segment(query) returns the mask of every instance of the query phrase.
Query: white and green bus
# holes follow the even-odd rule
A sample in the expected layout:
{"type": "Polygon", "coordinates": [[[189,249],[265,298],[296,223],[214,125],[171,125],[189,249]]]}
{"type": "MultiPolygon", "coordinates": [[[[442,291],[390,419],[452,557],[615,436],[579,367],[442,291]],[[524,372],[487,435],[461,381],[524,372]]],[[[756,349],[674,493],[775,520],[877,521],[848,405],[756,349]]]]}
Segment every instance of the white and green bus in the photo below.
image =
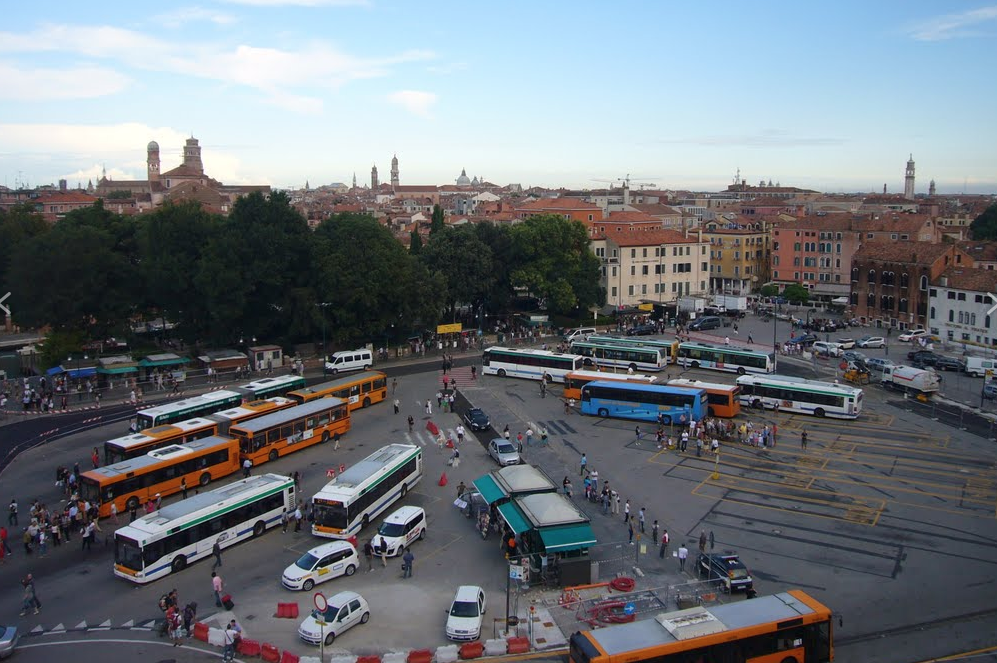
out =
{"type": "Polygon", "coordinates": [[[714,345],[692,341],[678,344],[676,363],[687,368],[716,370],[736,373],[740,375],[749,374],[769,374],[775,371],[775,354],[771,351],[764,351],[724,345],[714,345]]]}
{"type": "Polygon", "coordinates": [[[563,382],[566,374],[583,368],[584,357],[576,354],[567,354],[535,349],[520,349],[501,347],[492,347],[484,351],[482,359],[482,373],[502,377],[517,377],[538,380],[543,379],[548,382],[563,382]]]}
{"type": "Polygon", "coordinates": [[[586,341],[573,341],[571,345],[572,352],[584,356],[586,366],[616,367],[635,371],[656,372],[660,371],[668,365],[670,357],[670,353],[668,348],[635,345],[623,343],[619,343],[614,339],[590,339],[586,341]]]}
{"type": "Polygon", "coordinates": [[[674,339],[659,338],[644,336],[617,336],[606,334],[596,334],[588,337],[587,341],[616,345],[626,347],[654,347],[663,349],[667,358],[667,363],[671,364],[675,363],[678,345],[678,341],[674,339]]]}
{"type": "Polygon", "coordinates": [[[389,444],[344,471],[313,496],[315,519],[311,529],[314,535],[327,538],[348,539],[367,526],[369,522],[399,499],[403,498],[423,477],[423,460],[421,447],[401,444],[389,444]]]}
{"type": "Polygon", "coordinates": [[[215,541],[225,548],[247,539],[261,536],[266,530],[280,524],[283,511],[291,513],[296,507],[294,482],[292,478],[273,474],[265,474],[247,478],[166,506],[119,529],[114,533],[115,547],[114,574],[136,583],[145,584],[184,569],[190,563],[210,557],[215,541]]]}
{"type": "Polygon", "coordinates": [[[863,390],[857,387],[779,375],[744,375],[736,378],[736,384],[741,388],[740,401],[742,406],[800,413],[823,417],[854,419],[860,415],[862,408],[863,390]]]}
{"type": "Polygon", "coordinates": [[[141,410],[136,414],[136,424],[138,432],[154,427],[209,415],[241,404],[244,400],[244,394],[231,390],[218,390],[141,410]]]}

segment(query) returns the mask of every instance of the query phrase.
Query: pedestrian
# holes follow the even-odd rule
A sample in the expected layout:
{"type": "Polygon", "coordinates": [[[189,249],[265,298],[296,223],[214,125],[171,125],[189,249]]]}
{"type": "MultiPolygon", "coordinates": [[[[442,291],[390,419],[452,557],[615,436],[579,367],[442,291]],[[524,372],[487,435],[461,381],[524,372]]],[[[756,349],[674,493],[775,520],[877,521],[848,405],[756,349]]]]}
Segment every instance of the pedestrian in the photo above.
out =
{"type": "Polygon", "coordinates": [[[370,540],[365,542],[363,549],[363,552],[366,559],[368,568],[367,569],[368,573],[372,571],[372,563],[374,551],[373,547],[370,540]]]}
{"type": "Polygon", "coordinates": [[[510,432],[508,424],[506,424],[503,430],[503,435],[506,440],[509,441],[511,440],[511,432],[510,432]]]}
{"type": "Polygon", "coordinates": [[[585,471],[587,464],[587,455],[583,452],[580,459],[580,476],[584,476],[585,471]]]}
{"type": "Polygon", "coordinates": [[[158,511],[161,507],[162,503],[162,498],[161,493],[156,492],[155,497],[155,501],[154,510],[158,511]]]}
{"type": "Polygon", "coordinates": [[[386,540],[383,536],[380,536],[377,546],[377,552],[382,562],[382,567],[386,567],[386,562],[388,546],[386,540]]]}
{"type": "Polygon", "coordinates": [[[396,391],[397,387],[397,379],[393,377],[392,382],[392,395],[394,395],[396,391]]]}
{"type": "Polygon", "coordinates": [[[751,333],[749,332],[747,339],[748,345],[753,344],[753,339],[751,333]]]}
{"type": "Polygon", "coordinates": [[[526,446],[528,447],[532,445],[532,440],[534,433],[531,427],[528,427],[526,433],[526,446]]]}
{"type": "Polygon", "coordinates": [[[181,481],[181,486],[180,484],[181,492],[181,496],[182,500],[186,500],[188,497],[188,489],[185,476],[181,481]]]}
{"type": "Polygon", "coordinates": [[[442,402],[443,404],[443,395],[440,391],[436,391],[436,398],[438,407],[442,408],[443,407],[442,402]]]}
{"type": "Polygon", "coordinates": [[[413,433],[414,423],[414,419],[412,415],[408,415],[408,423],[409,433],[413,433]]]}
{"type": "Polygon", "coordinates": [[[412,568],[414,561],[414,556],[410,548],[406,548],[403,557],[403,578],[412,578],[412,568]]]}
{"type": "Polygon", "coordinates": [[[425,413],[428,415],[432,415],[432,403],[431,399],[427,399],[425,406],[425,413]]]}
{"type": "Polygon", "coordinates": [[[193,635],[192,630],[193,626],[196,621],[196,616],[197,606],[196,602],[190,602],[185,607],[183,611],[183,627],[187,638],[190,639],[193,635]]]}
{"type": "Polygon", "coordinates": [[[635,444],[639,446],[640,444],[641,437],[641,433],[640,426],[638,425],[636,426],[635,427],[635,444]]]}
{"type": "Polygon", "coordinates": [[[137,500],[132,502],[131,506],[129,507],[130,517],[129,522],[134,522],[137,517],[137,513],[138,505],[137,500]]]}
{"type": "Polygon", "coordinates": [[[652,541],[658,541],[659,527],[658,520],[654,520],[652,526],[652,541]]]}
{"type": "Polygon", "coordinates": [[[664,559],[666,555],[670,539],[668,534],[667,529],[664,529],[660,541],[659,555],[659,559],[664,559]]]}
{"type": "Polygon", "coordinates": [[[645,526],[646,508],[642,506],[638,514],[639,529],[641,534],[645,533],[645,526]]]}
{"type": "Polygon", "coordinates": [[[282,510],[281,519],[282,533],[286,533],[288,527],[289,517],[286,508],[282,510]]]}
{"type": "Polygon", "coordinates": [[[5,555],[11,555],[12,551],[8,543],[8,531],[6,527],[0,525],[0,547],[5,555]]]}
{"type": "Polygon", "coordinates": [[[477,372],[477,370],[476,365],[471,365],[471,370],[472,380],[476,380],[477,372]]]}
{"type": "Polygon", "coordinates": [[[93,447],[91,455],[91,460],[93,469],[97,469],[99,466],[99,455],[97,447],[93,447]]]}
{"type": "Polygon", "coordinates": [[[294,532],[297,533],[301,531],[301,522],[303,518],[302,512],[300,506],[300,501],[295,510],[293,515],[295,522],[294,532]]]}
{"type": "Polygon", "coordinates": [[[220,544],[221,540],[220,536],[214,543],[212,549],[212,554],[216,560],[213,564],[212,569],[222,566],[221,552],[221,548],[220,544]]]}
{"type": "Polygon", "coordinates": [[[523,453],[523,433],[518,431],[517,436],[517,446],[519,453],[523,453]]]}
{"type": "Polygon", "coordinates": [[[38,614],[41,606],[38,600],[35,585],[31,574],[28,574],[22,581],[24,592],[22,604],[21,616],[26,615],[28,610],[33,610],[34,614],[38,614]]]}
{"type": "Polygon", "coordinates": [[[677,555],[680,567],[680,572],[683,572],[687,557],[689,552],[685,544],[681,544],[677,552],[677,555]]]}
{"type": "Polygon", "coordinates": [[[222,600],[223,582],[220,576],[214,571],[211,572],[212,586],[215,599],[216,607],[223,607],[222,600]]]}
{"type": "Polygon", "coordinates": [[[466,431],[461,423],[457,425],[456,431],[459,445],[463,443],[466,431]]]}
{"type": "Polygon", "coordinates": [[[543,445],[547,445],[548,441],[548,430],[545,426],[541,432],[541,444],[543,445]]]}
{"type": "Polygon", "coordinates": [[[223,661],[230,661],[234,659],[235,649],[235,644],[238,638],[238,634],[230,624],[224,631],[223,636],[223,661]]]}
{"type": "Polygon", "coordinates": [[[8,508],[8,526],[18,526],[18,505],[16,501],[16,498],[12,498],[8,508]]]}
{"type": "Polygon", "coordinates": [[[624,507],[623,518],[624,522],[628,522],[630,519],[630,499],[626,499],[624,507]]]}
{"type": "Polygon", "coordinates": [[[251,472],[252,462],[249,458],[246,458],[242,464],[243,470],[244,478],[248,478],[251,472]]]}
{"type": "Polygon", "coordinates": [[[705,530],[701,530],[701,533],[699,539],[699,552],[705,552],[707,541],[707,536],[705,530]]]}
{"type": "Polygon", "coordinates": [[[627,520],[628,532],[628,544],[633,546],[633,539],[634,529],[632,521],[627,520]]]}
{"type": "Polygon", "coordinates": [[[176,606],[171,606],[167,612],[166,618],[168,634],[173,643],[174,647],[181,645],[182,631],[182,623],[183,625],[182,615],[176,606]]]}
{"type": "Polygon", "coordinates": [[[92,521],[83,528],[81,550],[85,550],[90,551],[92,546],[92,541],[94,534],[94,523],[92,521]]]}
{"type": "Polygon", "coordinates": [[[805,428],[801,433],[800,439],[801,441],[801,448],[806,451],[807,448],[808,434],[805,428]]]}
{"type": "Polygon", "coordinates": [[[464,482],[460,481],[457,487],[457,496],[458,498],[466,492],[466,486],[464,482]]]}
{"type": "Polygon", "coordinates": [[[400,410],[400,403],[399,399],[395,398],[393,402],[394,414],[398,414],[400,410]]]}
{"type": "Polygon", "coordinates": [[[340,447],[340,442],[341,436],[339,431],[334,433],[333,439],[334,443],[333,450],[338,450],[340,447]]]}

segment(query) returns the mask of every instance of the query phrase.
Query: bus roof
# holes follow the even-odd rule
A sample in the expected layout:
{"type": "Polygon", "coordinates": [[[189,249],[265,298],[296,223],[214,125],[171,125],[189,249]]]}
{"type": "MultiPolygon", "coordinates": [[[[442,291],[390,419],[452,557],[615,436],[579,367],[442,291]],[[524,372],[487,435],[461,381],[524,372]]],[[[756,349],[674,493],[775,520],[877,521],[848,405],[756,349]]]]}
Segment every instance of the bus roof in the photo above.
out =
{"type": "Polygon", "coordinates": [[[620,381],[615,381],[597,380],[584,385],[582,389],[601,387],[615,388],[615,389],[631,391],[645,391],[650,392],[670,389],[673,390],[690,391],[695,391],[705,393],[705,388],[698,387],[673,386],[666,384],[657,383],[653,384],[631,383],[620,381]]]}
{"type": "Polygon", "coordinates": [[[293,484],[293,478],[270,473],[242,479],[209,491],[194,495],[185,500],[166,505],[154,513],[142,517],[118,529],[116,533],[143,542],[151,536],[163,533],[176,525],[176,521],[188,518],[201,511],[213,511],[239,502],[249,496],[272,490],[282,489],[293,484]]]}
{"type": "Polygon", "coordinates": [[[156,438],[151,437],[142,433],[129,434],[129,435],[116,438],[106,441],[104,445],[111,445],[126,448],[139,444],[144,444],[154,442],[156,438]]]}
{"type": "Polygon", "coordinates": [[[782,375],[744,375],[737,378],[737,383],[783,383],[795,385],[799,387],[806,387],[828,391],[836,391],[840,393],[851,394],[861,393],[863,390],[861,388],[840,384],[782,375]]]}
{"type": "Polygon", "coordinates": [[[347,403],[344,399],[334,398],[325,398],[288,408],[234,425],[231,430],[237,430],[248,433],[254,433],[297,418],[317,413],[347,403]]]}
{"type": "Polygon", "coordinates": [[[233,439],[216,436],[211,436],[202,439],[190,441],[184,444],[173,444],[151,452],[147,454],[95,469],[84,472],[83,476],[97,477],[103,479],[116,479],[157,464],[163,461],[198,452],[227,446],[233,443],[233,439]]]}
{"type": "Polygon", "coordinates": [[[798,618],[805,615],[815,615],[817,611],[789,592],[754,598],[753,599],[709,607],[698,607],[659,614],[653,618],[586,632],[587,636],[610,656],[614,655],[763,624],[798,618]]]}
{"type": "Polygon", "coordinates": [[[263,411],[286,406],[293,404],[296,401],[283,397],[274,397],[263,400],[258,400],[247,403],[208,416],[208,418],[214,421],[224,420],[231,421],[253,415],[263,411]]]}
{"type": "Polygon", "coordinates": [[[688,348],[693,347],[705,348],[724,351],[725,353],[740,354],[763,355],[774,356],[774,350],[764,349],[756,349],[749,347],[744,347],[729,345],[722,343],[713,344],[699,341],[685,341],[680,343],[680,347],[688,348]]]}
{"type": "Polygon", "coordinates": [[[254,391],[266,390],[278,386],[293,384],[297,384],[304,379],[295,375],[283,375],[285,376],[270,377],[262,378],[240,386],[241,388],[254,391]]]}
{"type": "Polygon", "coordinates": [[[364,459],[353,465],[321,489],[320,493],[331,492],[348,492],[379,473],[386,466],[401,458],[414,454],[421,453],[420,447],[413,445],[394,443],[381,448],[364,459]]]}
{"type": "Polygon", "coordinates": [[[151,437],[161,437],[178,434],[200,429],[206,426],[214,425],[214,422],[206,418],[195,418],[186,420],[164,424],[147,429],[141,432],[151,437]]]}
{"type": "Polygon", "coordinates": [[[624,371],[619,372],[587,370],[570,371],[567,375],[583,378],[590,378],[594,380],[625,380],[637,382],[653,382],[658,378],[644,374],[630,374],[624,371]]]}
{"type": "Polygon", "coordinates": [[[495,346],[486,349],[484,354],[493,353],[505,353],[517,355],[531,355],[538,356],[561,357],[568,359],[576,358],[581,359],[585,359],[580,355],[566,353],[562,353],[546,350],[527,348],[512,348],[495,346]]]}
{"type": "Polygon", "coordinates": [[[308,395],[336,389],[348,385],[358,382],[379,377],[387,377],[384,373],[377,371],[365,371],[334,380],[298,389],[290,393],[308,395]]]}
{"type": "Polygon", "coordinates": [[[682,378],[677,378],[666,381],[668,385],[675,386],[696,388],[710,390],[732,391],[738,388],[737,385],[733,385],[724,383],[707,382],[698,380],[693,380],[682,378]]]}
{"type": "Polygon", "coordinates": [[[240,394],[232,391],[224,390],[217,390],[189,398],[142,410],[139,413],[153,416],[199,405],[207,402],[211,402],[233,398],[241,398],[240,394]]]}
{"type": "Polygon", "coordinates": [[[670,347],[662,345],[640,345],[632,343],[620,342],[616,339],[596,338],[598,339],[580,340],[572,341],[571,347],[600,347],[625,349],[629,351],[662,353],[663,352],[667,353],[670,347]]]}

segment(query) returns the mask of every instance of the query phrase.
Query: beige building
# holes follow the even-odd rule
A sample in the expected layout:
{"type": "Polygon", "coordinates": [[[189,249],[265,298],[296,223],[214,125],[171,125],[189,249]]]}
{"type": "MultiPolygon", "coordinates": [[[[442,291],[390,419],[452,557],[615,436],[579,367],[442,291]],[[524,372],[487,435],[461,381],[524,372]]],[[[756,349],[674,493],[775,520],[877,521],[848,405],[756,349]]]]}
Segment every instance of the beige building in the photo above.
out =
{"type": "Polygon", "coordinates": [[[606,289],[608,305],[616,307],[632,307],[644,302],[674,302],[681,296],[706,294],[709,286],[709,242],[697,232],[682,233],[674,230],[633,230],[609,227],[592,239],[593,250],[602,262],[601,283],[606,289]]]}
{"type": "Polygon", "coordinates": [[[709,289],[716,294],[746,295],[756,292],[768,279],[770,255],[770,240],[768,224],[764,219],[751,219],[742,216],[720,217],[704,224],[703,237],[710,247],[709,289]]]}

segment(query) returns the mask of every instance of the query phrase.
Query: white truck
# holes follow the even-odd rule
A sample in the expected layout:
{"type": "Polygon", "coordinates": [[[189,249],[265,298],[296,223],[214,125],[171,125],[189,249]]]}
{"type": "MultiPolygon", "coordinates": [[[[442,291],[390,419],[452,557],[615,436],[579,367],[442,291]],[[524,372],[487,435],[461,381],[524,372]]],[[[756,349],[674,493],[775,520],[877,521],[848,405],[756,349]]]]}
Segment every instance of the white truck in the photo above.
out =
{"type": "Polygon", "coordinates": [[[706,307],[707,303],[704,298],[691,296],[683,296],[678,298],[678,310],[682,312],[695,313],[695,314],[702,313],[706,307]]]}
{"type": "Polygon", "coordinates": [[[898,390],[906,393],[930,395],[939,391],[941,381],[937,373],[932,370],[925,370],[901,365],[885,368],[882,374],[881,383],[884,388],[898,390]]]}
{"type": "Polygon", "coordinates": [[[742,312],[746,311],[748,307],[747,297],[743,296],[738,296],[718,294],[714,296],[713,305],[716,307],[729,313],[742,312]]]}

